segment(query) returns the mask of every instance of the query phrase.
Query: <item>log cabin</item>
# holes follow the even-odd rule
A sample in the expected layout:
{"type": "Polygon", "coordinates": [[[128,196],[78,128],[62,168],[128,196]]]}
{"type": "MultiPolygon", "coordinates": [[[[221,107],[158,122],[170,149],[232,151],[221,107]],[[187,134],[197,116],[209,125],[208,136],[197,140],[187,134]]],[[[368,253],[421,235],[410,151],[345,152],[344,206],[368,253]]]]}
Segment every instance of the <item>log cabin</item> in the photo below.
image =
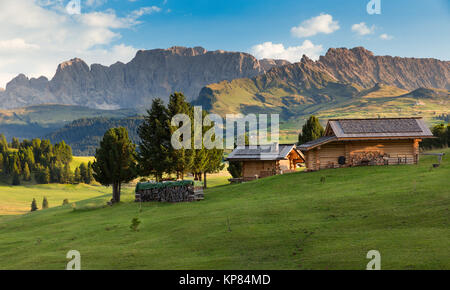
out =
{"type": "Polygon", "coordinates": [[[419,159],[419,143],[424,138],[433,138],[432,134],[421,117],[414,117],[412,118],[335,119],[330,119],[327,124],[325,129],[324,136],[316,140],[299,145],[298,149],[302,151],[305,157],[306,171],[313,171],[328,168],[333,168],[354,166],[373,165],[412,164],[417,164],[419,159]]]}
{"type": "Polygon", "coordinates": [[[242,180],[247,181],[274,175],[286,173],[295,171],[299,163],[305,163],[304,155],[297,149],[295,144],[280,144],[274,143],[269,145],[241,146],[236,147],[227,157],[227,161],[237,161],[242,162],[242,180]]]}

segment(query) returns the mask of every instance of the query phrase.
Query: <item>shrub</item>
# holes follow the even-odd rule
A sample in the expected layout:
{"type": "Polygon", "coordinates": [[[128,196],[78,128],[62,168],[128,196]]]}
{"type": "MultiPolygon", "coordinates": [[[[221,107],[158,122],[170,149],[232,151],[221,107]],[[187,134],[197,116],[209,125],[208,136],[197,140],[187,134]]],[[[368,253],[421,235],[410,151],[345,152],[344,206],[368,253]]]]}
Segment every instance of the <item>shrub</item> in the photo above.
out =
{"type": "Polygon", "coordinates": [[[68,198],[64,199],[62,204],[63,206],[69,204],[69,200],[67,199],[68,198]]]}
{"type": "Polygon", "coordinates": [[[31,212],[38,210],[37,205],[35,198],[33,198],[31,205],[31,212]]]}
{"type": "Polygon", "coordinates": [[[137,230],[138,232],[138,228],[141,222],[138,218],[136,218],[136,217],[132,219],[130,227],[132,230],[136,232],[137,230]]]}
{"type": "Polygon", "coordinates": [[[42,204],[42,209],[47,209],[48,207],[48,202],[46,197],[44,196],[42,204]]]}

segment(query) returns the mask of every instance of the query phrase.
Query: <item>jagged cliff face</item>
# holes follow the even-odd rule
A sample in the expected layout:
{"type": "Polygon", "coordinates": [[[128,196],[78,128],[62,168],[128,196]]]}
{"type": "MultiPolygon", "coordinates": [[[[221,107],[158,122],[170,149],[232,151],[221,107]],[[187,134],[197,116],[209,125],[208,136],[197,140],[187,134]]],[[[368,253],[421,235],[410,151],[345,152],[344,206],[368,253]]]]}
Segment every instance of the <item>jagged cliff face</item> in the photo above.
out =
{"type": "Polygon", "coordinates": [[[366,88],[374,86],[377,82],[398,87],[403,89],[412,90],[421,87],[446,89],[450,89],[450,62],[427,58],[407,58],[387,56],[376,56],[371,52],[362,47],[358,47],[351,49],[341,48],[329,49],[325,56],[321,56],[316,65],[326,69],[332,75],[338,80],[342,82],[354,83],[366,88]]]}
{"type": "Polygon", "coordinates": [[[191,48],[179,47],[173,47],[168,49],[159,49],[143,51],[138,51],[134,59],[126,64],[118,62],[108,67],[94,63],[90,68],[83,60],[76,58],[59,65],[54,76],[50,81],[43,77],[36,79],[29,79],[22,74],[17,77],[7,84],[6,90],[0,93],[0,108],[12,108],[35,104],[50,103],[81,105],[97,108],[110,109],[148,106],[155,97],[167,99],[169,95],[175,91],[182,91],[190,101],[198,96],[199,91],[207,84],[239,78],[252,77],[264,73],[274,66],[290,64],[286,61],[268,60],[259,61],[247,53],[236,52],[214,51],[209,52],[200,47],[191,48]]]}
{"type": "MultiPolygon", "coordinates": [[[[374,56],[373,53],[361,47],[350,49],[343,48],[331,49],[316,62],[305,56],[297,63],[274,67],[266,73],[250,78],[236,79],[230,82],[225,81],[209,85],[202,89],[195,104],[202,105],[209,110],[216,113],[223,114],[234,112],[252,113],[275,112],[280,113],[282,118],[287,119],[305,114],[339,107],[354,101],[361,101],[361,97],[375,90],[380,97],[399,96],[406,92],[422,88],[430,88],[426,90],[420,89],[421,94],[415,93],[414,96],[423,95],[434,100],[445,107],[450,81],[450,62],[431,59],[404,58],[387,56],[374,56]],[[437,93],[436,89],[445,91],[437,93]]],[[[352,109],[359,108],[357,103],[352,109]]]]}

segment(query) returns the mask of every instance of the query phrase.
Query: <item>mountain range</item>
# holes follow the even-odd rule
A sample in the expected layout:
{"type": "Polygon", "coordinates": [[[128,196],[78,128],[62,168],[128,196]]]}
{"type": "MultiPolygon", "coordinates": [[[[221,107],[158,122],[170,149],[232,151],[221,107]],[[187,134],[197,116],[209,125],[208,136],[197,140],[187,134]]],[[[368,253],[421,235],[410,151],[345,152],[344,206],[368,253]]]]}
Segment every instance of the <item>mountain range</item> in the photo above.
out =
{"type": "Polygon", "coordinates": [[[250,54],[241,52],[209,51],[201,47],[188,48],[184,47],[173,47],[166,49],[140,50],[130,62],[125,64],[118,62],[110,66],[105,66],[98,64],[93,64],[89,67],[83,60],[76,58],[59,64],[51,81],[44,77],[28,79],[24,74],[20,74],[8,83],[4,91],[0,91],[0,108],[7,109],[39,104],[51,103],[86,106],[91,108],[104,109],[135,108],[149,105],[152,99],[160,97],[167,101],[169,95],[175,91],[182,91],[190,101],[195,99],[202,88],[206,85],[224,80],[232,80],[237,78],[252,77],[266,72],[275,66],[290,64],[286,61],[268,59],[258,60],[250,54]]]}
{"type": "MultiPolygon", "coordinates": [[[[325,55],[314,61],[305,56],[297,63],[274,67],[266,73],[250,78],[243,78],[211,84],[203,88],[195,104],[202,105],[210,111],[221,114],[234,112],[249,113],[279,113],[284,120],[314,113],[318,113],[326,109],[344,108],[349,104],[353,104],[353,108],[347,111],[352,114],[361,106],[373,99],[365,95],[379,92],[377,102],[379,106],[369,113],[378,114],[388,109],[383,105],[383,101],[393,101],[388,98],[407,96],[418,99],[424,97],[439,104],[433,113],[445,113],[450,111],[448,92],[450,88],[450,62],[427,58],[407,58],[387,56],[376,56],[368,50],[362,47],[356,47],[351,49],[343,48],[331,48],[325,55]],[[407,93],[422,89],[412,94],[407,93]]],[[[404,110],[404,113],[415,114],[414,110],[404,110]]],[[[421,101],[416,99],[413,104],[421,101]]]]}
{"type": "Polygon", "coordinates": [[[258,60],[250,54],[240,52],[210,51],[200,47],[174,47],[167,49],[142,50],[128,63],[116,63],[110,66],[95,64],[88,66],[83,60],[76,58],[60,64],[51,80],[44,77],[30,79],[22,74],[10,81],[4,90],[0,91],[0,130],[9,139],[13,136],[21,138],[48,137],[55,141],[63,139],[69,140],[79,154],[90,154],[108,126],[124,124],[134,131],[140,120],[131,116],[142,114],[156,96],[166,101],[173,91],[182,91],[193,105],[201,105],[209,111],[223,115],[230,113],[279,113],[282,122],[280,129],[287,142],[294,142],[299,129],[309,115],[315,114],[322,120],[339,117],[423,116],[430,125],[447,120],[450,113],[450,62],[429,58],[412,58],[385,56],[378,56],[363,47],[329,49],[326,54],[315,61],[304,55],[298,63],[269,59],[258,60]],[[94,117],[105,117],[100,119],[76,120],[94,117]],[[89,132],[86,138],[82,137],[84,131],[89,132]]]}

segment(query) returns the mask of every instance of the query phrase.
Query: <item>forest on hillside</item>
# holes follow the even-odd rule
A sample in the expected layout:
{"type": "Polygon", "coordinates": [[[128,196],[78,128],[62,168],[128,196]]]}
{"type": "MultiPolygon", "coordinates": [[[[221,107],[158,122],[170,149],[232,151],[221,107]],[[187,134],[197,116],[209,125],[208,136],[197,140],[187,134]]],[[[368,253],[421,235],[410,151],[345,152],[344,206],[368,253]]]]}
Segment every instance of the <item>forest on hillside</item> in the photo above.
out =
{"type": "Polygon", "coordinates": [[[75,156],[91,156],[95,155],[95,150],[98,146],[103,136],[108,129],[116,127],[123,127],[127,129],[131,140],[136,144],[139,143],[139,137],[137,133],[137,129],[143,123],[143,117],[137,117],[132,117],[119,119],[102,117],[96,118],[85,118],[76,120],[53,133],[46,136],[52,143],[60,142],[63,140],[72,147],[72,151],[75,156]]]}

